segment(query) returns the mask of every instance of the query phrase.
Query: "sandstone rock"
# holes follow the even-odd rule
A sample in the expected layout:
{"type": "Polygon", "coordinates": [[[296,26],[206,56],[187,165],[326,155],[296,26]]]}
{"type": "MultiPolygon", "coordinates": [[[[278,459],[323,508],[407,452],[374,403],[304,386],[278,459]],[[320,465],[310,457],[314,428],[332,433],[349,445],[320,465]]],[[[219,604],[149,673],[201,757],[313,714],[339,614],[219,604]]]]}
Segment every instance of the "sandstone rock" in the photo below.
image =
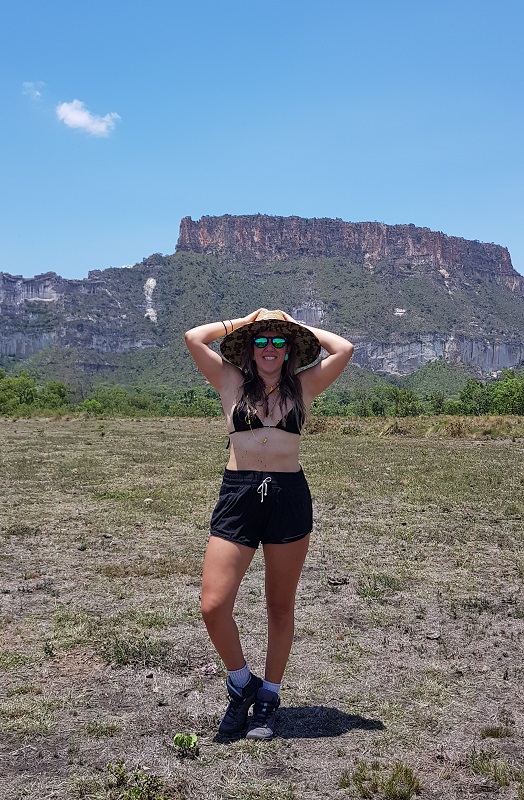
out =
{"type": "Polygon", "coordinates": [[[448,283],[450,291],[462,276],[479,276],[524,296],[524,278],[513,269],[509,251],[502,246],[447,236],[443,233],[408,225],[387,225],[376,222],[345,222],[339,219],[309,219],[260,215],[246,216],[225,216],[218,217],[205,216],[196,222],[186,216],[181,222],[177,250],[216,255],[225,261],[254,262],[291,259],[306,256],[314,258],[343,257],[373,273],[400,275],[429,273],[448,283]]]}

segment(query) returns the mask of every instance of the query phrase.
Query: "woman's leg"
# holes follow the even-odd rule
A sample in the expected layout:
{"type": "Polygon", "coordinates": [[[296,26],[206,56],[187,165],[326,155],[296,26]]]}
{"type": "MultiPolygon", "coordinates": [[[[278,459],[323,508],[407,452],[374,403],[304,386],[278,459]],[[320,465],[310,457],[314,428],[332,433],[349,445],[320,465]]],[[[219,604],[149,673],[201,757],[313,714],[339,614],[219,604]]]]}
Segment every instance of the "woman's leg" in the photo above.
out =
{"type": "Polygon", "coordinates": [[[264,544],[266,601],[268,617],[268,640],[266,661],[265,680],[280,685],[292,645],[294,630],[294,611],[296,590],[309,545],[309,535],[295,542],[284,544],[264,544]]]}
{"type": "Polygon", "coordinates": [[[244,666],[245,660],[240,642],[238,629],[233,617],[233,608],[240,583],[255,554],[255,549],[226,540],[216,536],[211,536],[208,543],[204,563],[202,583],[202,615],[212,642],[223,662],[228,670],[238,670],[244,666]]]}

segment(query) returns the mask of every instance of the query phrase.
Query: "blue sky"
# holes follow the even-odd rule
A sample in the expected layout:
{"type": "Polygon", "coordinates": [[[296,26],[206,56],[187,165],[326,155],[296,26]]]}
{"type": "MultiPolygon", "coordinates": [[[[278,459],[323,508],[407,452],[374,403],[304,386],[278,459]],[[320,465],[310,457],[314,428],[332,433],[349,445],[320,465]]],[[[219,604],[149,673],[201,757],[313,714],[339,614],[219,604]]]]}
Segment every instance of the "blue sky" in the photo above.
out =
{"type": "Polygon", "coordinates": [[[0,83],[4,112],[0,135],[2,185],[0,215],[0,271],[31,276],[51,269],[68,278],[84,278],[89,270],[135,263],[153,252],[173,253],[182,216],[261,213],[310,217],[337,217],[350,221],[377,220],[388,224],[411,223],[454,235],[508,246],[515,268],[524,274],[524,96],[524,4],[519,0],[399,0],[367,2],[349,0],[236,2],[156,0],[91,0],[82,3],[60,0],[6,0],[0,37],[0,83]]]}

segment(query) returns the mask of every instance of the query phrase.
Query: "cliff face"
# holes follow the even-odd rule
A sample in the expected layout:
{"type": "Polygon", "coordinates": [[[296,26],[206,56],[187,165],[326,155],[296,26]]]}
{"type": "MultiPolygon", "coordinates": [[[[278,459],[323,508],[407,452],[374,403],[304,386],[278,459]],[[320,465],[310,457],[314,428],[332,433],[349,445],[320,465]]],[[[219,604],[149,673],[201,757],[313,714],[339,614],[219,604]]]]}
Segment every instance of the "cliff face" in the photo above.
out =
{"type": "Polygon", "coordinates": [[[436,359],[465,363],[481,375],[524,365],[524,278],[514,270],[506,247],[469,241],[409,225],[388,226],[377,223],[349,223],[338,220],[256,216],[204,217],[196,223],[188,217],[181,222],[177,251],[173,256],[153,255],[131,268],[91,271],[85,280],[70,281],[51,272],[28,279],[0,272],[0,366],[34,356],[39,370],[49,354],[49,370],[41,374],[52,379],[61,364],[83,374],[113,375],[115,381],[139,383],[145,367],[151,367],[160,384],[173,385],[194,383],[198,376],[183,344],[183,331],[199,322],[240,316],[259,305],[290,310],[296,320],[335,331],[356,343],[354,361],[364,368],[403,376],[436,359]]]}
{"type": "Polygon", "coordinates": [[[468,365],[475,373],[486,375],[497,373],[505,369],[511,369],[524,363],[524,343],[508,343],[475,339],[462,335],[453,335],[423,334],[415,340],[402,343],[379,342],[359,339],[355,340],[354,363],[373,371],[393,375],[404,376],[409,375],[426,364],[441,359],[454,363],[468,365]]]}
{"type": "Polygon", "coordinates": [[[305,219],[297,217],[276,217],[263,215],[245,216],[225,216],[218,217],[203,217],[197,222],[186,216],[181,222],[177,250],[214,255],[227,262],[251,263],[290,260],[302,257],[317,258],[344,258],[372,273],[395,276],[425,274],[435,275],[451,288],[460,285],[462,279],[479,276],[511,291],[524,294],[524,277],[514,271],[508,249],[498,245],[466,240],[412,225],[399,225],[391,226],[375,222],[350,223],[337,219],[305,219]]]}
{"type": "Polygon", "coordinates": [[[103,272],[93,271],[86,280],[66,280],[51,272],[29,278],[0,273],[0,356],[23,359],[50,345],[81,347],[107,353],[122,353],[153,345],[151,326],[143,320],[147,312],[147,298],[144,286],[143,301],[144,313],[132,303],[132,298],[118,290],[118,270],[107,270],[103,272]]]}

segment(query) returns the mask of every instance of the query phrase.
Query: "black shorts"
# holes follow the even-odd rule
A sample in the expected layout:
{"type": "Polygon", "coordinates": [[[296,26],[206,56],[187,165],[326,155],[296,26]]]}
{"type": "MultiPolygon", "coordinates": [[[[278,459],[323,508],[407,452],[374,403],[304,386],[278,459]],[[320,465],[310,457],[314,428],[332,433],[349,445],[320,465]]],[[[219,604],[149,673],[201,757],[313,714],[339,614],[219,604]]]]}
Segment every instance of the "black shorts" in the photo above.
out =
{"type": "Polygon", "coordinates": [[[293,542],[306,536],[311,532],[313,523],[311,494],[303,471],[293,472],[281,472],[237,471],[225,469],[224,475],[218,501],[211,518],[210,535],[217,536],[256,549],[261,544],[280,544],[293,542]]]}

